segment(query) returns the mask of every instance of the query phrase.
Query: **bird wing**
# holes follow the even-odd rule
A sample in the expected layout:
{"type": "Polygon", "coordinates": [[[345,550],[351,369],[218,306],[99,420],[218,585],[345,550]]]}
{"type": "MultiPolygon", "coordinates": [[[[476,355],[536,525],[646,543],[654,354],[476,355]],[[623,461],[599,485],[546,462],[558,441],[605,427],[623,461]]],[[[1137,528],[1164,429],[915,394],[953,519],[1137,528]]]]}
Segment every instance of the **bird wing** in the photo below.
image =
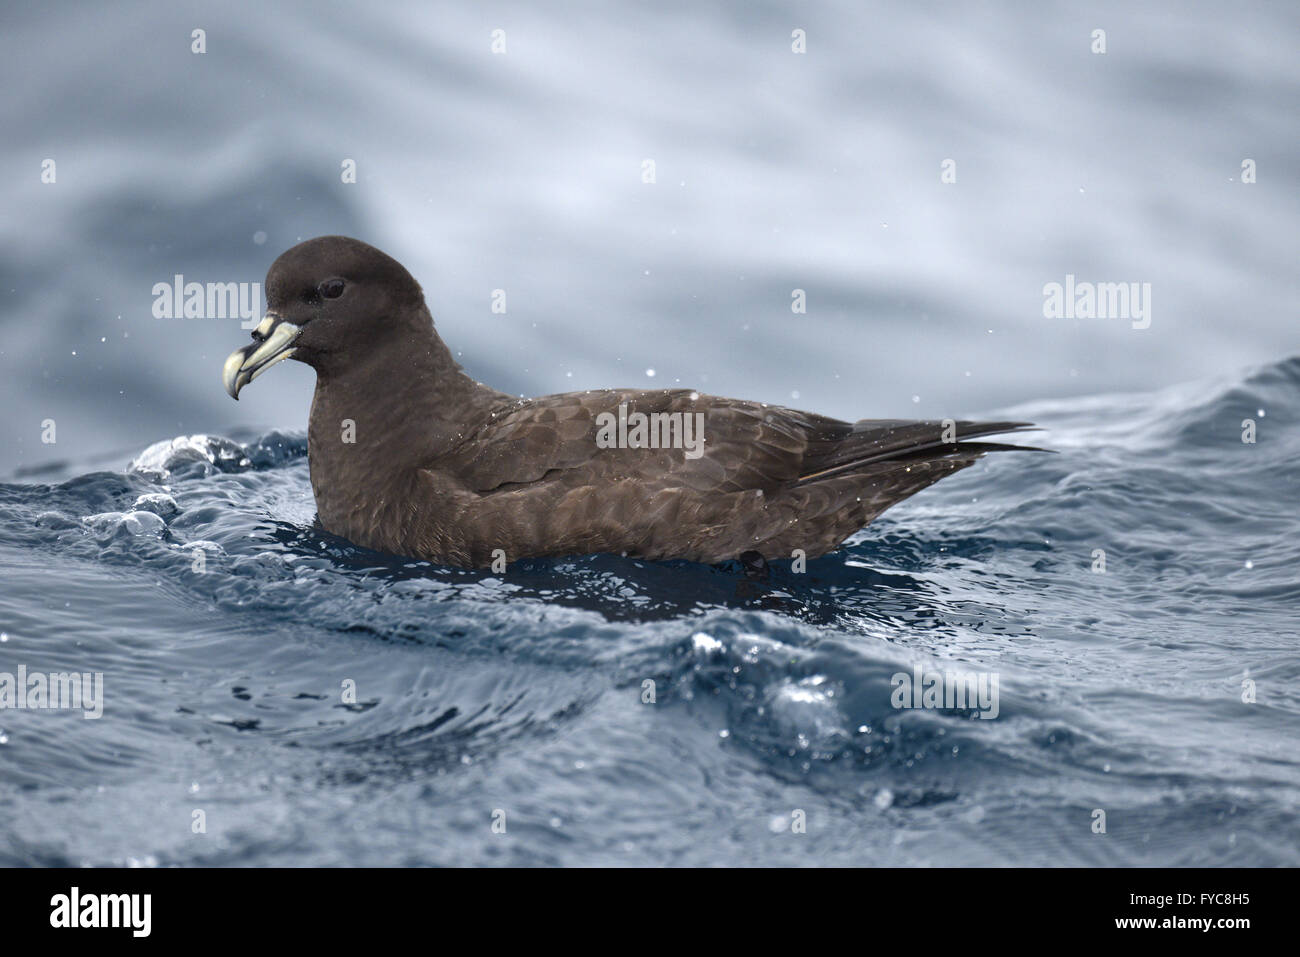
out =
{"type": "Polygon", "coordinates": [[[427,466],[456,476],[465,488],[482,494],[517,489],[545,479],[594,485],[626,479],[703,491],[773,490],[841,474],[881,461],[913,455],[940,456],[966,438],[1028,428],[1028,423],[1002,422],[867,420],[852,423],[788,408],[679,390],[606,390],[553,395],[505,404],[458,446],[427,466]],[[703,451],[695,458],[682,448],[602,448],[596,437],[602,425],[619,416],[621,405],[630,419],[635,413],[702,415],[703,451]]]}

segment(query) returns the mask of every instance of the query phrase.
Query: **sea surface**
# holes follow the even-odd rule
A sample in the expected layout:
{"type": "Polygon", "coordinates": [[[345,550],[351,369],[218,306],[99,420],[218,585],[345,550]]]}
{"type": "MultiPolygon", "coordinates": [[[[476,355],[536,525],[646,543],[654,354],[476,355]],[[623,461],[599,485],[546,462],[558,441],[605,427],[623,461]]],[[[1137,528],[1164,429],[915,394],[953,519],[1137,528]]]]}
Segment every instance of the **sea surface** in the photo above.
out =
{"type": "Polygon", "coordinates": [[[0,671],[104,673],[103,717],[39,710],[0,711],[0,864],[83,865],[600,865],[1293,865],[1300,863],[1300,584],[1299,357],[1235,376],[1156,392],[1028,404],[1004,413],[1042,423],[1054,453],[996,454],[893,509],[839,551],[809,563],[801,574],[779,562],[765,581],[736,568],[596,556],[520,562],[501,574],[450,569],[358,549],[315,528],[303,434],[278,432],[252,437],[178,436],[144,448],[131,463],[48,482],[0,485],[0,671]],[[895,708],[895,676],[918,668],[997,676],[997,711],[895,708]],[[1256,442],[1242,442],[1242,420],[1257,422],[1256,442]]]}
{"type": "Polygon", "coordinates": [[[1300,269],[1300,4],[1192,3],[526,2],[52,3],[0,9],[0,674],[103,673],[103,714],[0,708],[0,864],[1300,865],[1300,269]],[[594,556],[513,564],[502,574],[456,570],[359,550],[315,528],[304,437],[312,372],[283,362],[231,403],[219,383],[223,358],[249,339],[242,317],[154,318],[158,283],[261,283],[273,259],[302,238],[351,234],[399,258],[422,285],[441,334],[471,375],[513,395],[608,387],[687,387],[843,417],[1033,419],[1050,454],[997,454],[894,508],[832,555],[755,580],[739,569],[594,556]],[[997,678],[998,712],[893,707],[894,678],[919,668],[997,678]],[[1076,281],[1150,284],[1148,320],[1045,317],[1045,286],[1076,281]]]}

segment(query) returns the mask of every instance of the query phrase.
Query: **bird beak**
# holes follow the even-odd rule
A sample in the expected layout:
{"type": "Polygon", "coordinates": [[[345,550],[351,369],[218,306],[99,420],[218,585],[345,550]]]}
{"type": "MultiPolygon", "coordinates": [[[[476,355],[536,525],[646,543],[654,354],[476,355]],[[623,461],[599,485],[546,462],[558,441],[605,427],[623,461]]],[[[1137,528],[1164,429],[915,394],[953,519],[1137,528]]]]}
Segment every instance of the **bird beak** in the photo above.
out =
{"type": "Polygon", "coordinates": [[[296,350],[293,345],[303,328],[291,323],[272,313],[267,313],[253,332],[254,342],[233,352],[225,361],[222,376],[225,389],[231,397],[237,400],[241,389],[272,365],[293,355],[296,350]]]}

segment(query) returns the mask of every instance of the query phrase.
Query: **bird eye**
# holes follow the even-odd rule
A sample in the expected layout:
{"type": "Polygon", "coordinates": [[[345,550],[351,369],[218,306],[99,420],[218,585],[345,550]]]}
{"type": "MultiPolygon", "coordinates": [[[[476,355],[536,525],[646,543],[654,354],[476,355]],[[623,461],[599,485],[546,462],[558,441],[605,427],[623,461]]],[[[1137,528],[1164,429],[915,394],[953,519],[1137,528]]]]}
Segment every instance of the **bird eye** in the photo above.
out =
{"type": "Polygon", "coordinates": [[[322,298],[331,299],[335,299],[342,295],[345,287],[345,282],[341,279],[336,278],[323,281],[318,287],[317,291],[322,298]]]}

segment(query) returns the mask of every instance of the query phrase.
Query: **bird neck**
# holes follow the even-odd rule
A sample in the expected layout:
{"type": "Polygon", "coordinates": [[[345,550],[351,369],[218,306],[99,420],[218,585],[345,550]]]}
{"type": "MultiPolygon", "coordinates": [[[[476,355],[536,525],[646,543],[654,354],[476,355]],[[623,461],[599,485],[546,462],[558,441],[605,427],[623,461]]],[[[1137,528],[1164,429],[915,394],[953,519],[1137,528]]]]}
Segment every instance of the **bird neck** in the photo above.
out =
{"type": "Polygon", "coordinates": [[[308,429],[309,466],[319,514],[326,527],[350,529],[363,511],[379,502],[400,500],[420,469],[460,444],[491,415],[491,410],[511,398],[475,381],[462,371],[430,323],[426,330],[412,330],[396,343],[361,356],[342,369],[319,369],[308,429]]]}

